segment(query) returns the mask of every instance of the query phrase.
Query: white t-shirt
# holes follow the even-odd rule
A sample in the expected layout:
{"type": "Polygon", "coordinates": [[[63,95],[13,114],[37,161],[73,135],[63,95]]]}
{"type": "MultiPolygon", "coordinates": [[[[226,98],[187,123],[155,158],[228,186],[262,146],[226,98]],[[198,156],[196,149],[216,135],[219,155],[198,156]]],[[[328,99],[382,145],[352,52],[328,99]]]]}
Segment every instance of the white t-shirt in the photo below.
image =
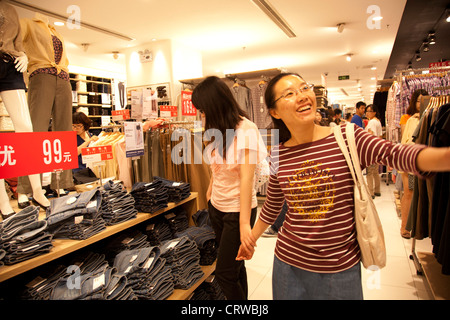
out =
{"type": "Polygon", "coordinates": [[[377,137],[381,137],[382,135],[382,129],[381,122],[377,119],[371,119],[368,123],[367,127],[364,129],[369,132],[369,128],[371,130],[373,134],[377,137]]]}

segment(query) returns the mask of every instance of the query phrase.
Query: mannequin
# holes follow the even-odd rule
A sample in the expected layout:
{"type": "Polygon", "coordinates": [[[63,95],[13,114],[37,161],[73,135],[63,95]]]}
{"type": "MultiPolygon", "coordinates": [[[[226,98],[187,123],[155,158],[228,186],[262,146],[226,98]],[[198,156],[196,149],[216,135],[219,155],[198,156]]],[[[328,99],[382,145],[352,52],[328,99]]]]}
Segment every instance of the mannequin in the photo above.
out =
{"type": "MultiPolygon", "coordinates": [[[[68,70],[68,60],[66,56],[63,38],[49,22],[47,17],[36,12],[34,19],[26,18],[20,20],[24,48],[29,60],[28,65],[29,84],[28,89],[28,102],[33,129],[36,132],[47,132],[51,118],[53,131],[72,131],[72,96],[68,70]]],[[[65,189],[73,187],[72,170],[63,170],[60,176],[59,188],[65,189]]],[[[31,187],[27,180],[19,177],[17,190],[19,194],[30,193],[31,187]]],[[[50,189],[57,190],[56,174],[52,173],[50,189]]]]}
{"type": "MultiPolygon", "coordinates": [[[[21,39],[21,32],[18,18],[15,9],[4,1],[0,1],[0,15],[4,13],[5,17],[0,17],[0,28],[4,37],[0,41],[0,53],[2,57],[0,61],[1,66],[0,87],[0,95],[14,126],[15,132],[32,132],[33,128],[28,108],[25,90],[25,84],[23,80],[23,72],[27,70],[28,59],[24,52],[21,39]]],[[[32,191],[34,200],[44,207],[48,207],[50,203],[43,193],[39,174],[34,174],[28,176],[32,191]]],[[[5,188],[4,180],[0,178],[0,207],[2,218],[6,219],[15,213],[10,204],[5,188]]]]}

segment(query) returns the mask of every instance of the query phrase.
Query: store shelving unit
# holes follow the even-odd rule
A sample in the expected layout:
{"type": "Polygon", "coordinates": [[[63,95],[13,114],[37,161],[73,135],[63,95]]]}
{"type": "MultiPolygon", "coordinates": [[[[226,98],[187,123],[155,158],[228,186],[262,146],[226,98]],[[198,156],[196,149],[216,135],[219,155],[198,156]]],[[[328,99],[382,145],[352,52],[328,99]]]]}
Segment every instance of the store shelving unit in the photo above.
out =
{"type": "Polygon", "coordinates": [[[91,118],[93,125],[90,129],[101,129],[102,123],[102,117],[109,117],[110,120],[111,113],[114,102],[113,85],[113,79],[109,78],[103,78],[87,75],[75,73],[70,73],[70,82],[72,87],[73,97],[73,111],[76,111],[78,108],[83,107],[87,108],[89,117],[91,118]]]}
{"type": "MultiPolygon", "coordinates": [[[[192,191],[189,197],[177,203],[168,202],[168,207],[161,209],[154,213],[138,213],[136,218],[116,225],[106,227],[103,231],[85,240],[55,239],[52,242],[54,246],[50,252],[28,260],[12,265],[0,267],[0,283],[7,280],[50,262],[114,235],[122,231],[137,225],[143,222],[165,213],[177,207],[182,207],[187,213],[190,225],[194,225],[192,217],[198,210],[198,200],[197,202],[198,193],[192,191]]],[[[214,272],[215,264],[201,267],[205,275],[195,284],[187,290],[176,289],[168,299],[171,300],[186,300],[198,286],[210,275],[214,272]]],[[[45,214],[41,210],[41,220],[45,214]]]]}

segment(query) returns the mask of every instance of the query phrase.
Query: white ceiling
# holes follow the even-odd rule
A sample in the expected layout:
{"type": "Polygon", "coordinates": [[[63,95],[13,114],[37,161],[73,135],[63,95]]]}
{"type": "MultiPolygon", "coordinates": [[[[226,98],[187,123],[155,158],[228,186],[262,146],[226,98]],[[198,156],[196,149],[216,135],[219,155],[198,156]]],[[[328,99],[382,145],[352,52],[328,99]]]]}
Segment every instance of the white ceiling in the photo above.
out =
{"type": "MultiPolygon", "coordinates": [[[[324,0],[320,1],[288,0],[269,0],[272,5],[295,31],[297,38],[288,38],[251,0],[127,0],[78,0],[19,0],[24,3],[67,17],[72,13],[69,6],[75,4],[79,7],[82,22],[125,35],[136,40],[128,41],[86,28],[70,29],[66,26],[58,29],[65,39],[69,58],[71,50],[80,50],[82,43],[90,43],[85,55],[103,57],[112,52],[147,43],[154,39],[161,40],[168,39],[188,45],[201,51],[203,59],[203,76],[214,74],[220,76],[229,73],[236,73],[275,68],[280,68],[299,73],[310,83],[321,84],[321,74],[326,74],[330,103],[337,102],[352,106],[363,97],[367,103],[372,101],[371,90],[376,90],[376,80],[383,79],[407,0],[324,0]],[[373,12],[366,12],[371,5],[379,6],[382,18],[379,28],[371,29],[366,25],[373,12]],[[345,30],[341,33],[337,32],[337,23],[345,23],[345,30]],[[350,75],[350,80],[338,81],[339,75],[350,75]],[[354,54],[351,63],[344,60],[347,53],[354,54]],[[360,84],[362,92],[357,91],[360,84]],[[342,88],[348,95],[343,95],[342,88]]],[[[34,17],[34,12],[16,6],[19,17],[34,17]]],[[[50,21],[56,20],[50,16],[50,21]]]]}

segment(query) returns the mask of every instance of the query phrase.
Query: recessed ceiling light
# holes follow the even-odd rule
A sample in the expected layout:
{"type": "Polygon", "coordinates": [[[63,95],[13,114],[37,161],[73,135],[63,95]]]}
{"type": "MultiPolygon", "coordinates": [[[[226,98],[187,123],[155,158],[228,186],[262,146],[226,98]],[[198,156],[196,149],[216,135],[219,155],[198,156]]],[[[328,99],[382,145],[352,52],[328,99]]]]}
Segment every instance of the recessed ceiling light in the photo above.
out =
{"type": "Polygon", "coordinates": [[[64,26],[64,22],[57,21],[53,23],[55,24],[53,25],[60,26],[64,26]]]}
{"type": "Polygon", "coordinates": [[[377,16],[372,19],[375,21],[379,21],[383,19],[383,17],[379,16],[377,16]]]}
{"type": "Polygon", "coordinates": [[[372,67],[371,70],[376,70],[378,68],[376,67],[372,67]]]}

